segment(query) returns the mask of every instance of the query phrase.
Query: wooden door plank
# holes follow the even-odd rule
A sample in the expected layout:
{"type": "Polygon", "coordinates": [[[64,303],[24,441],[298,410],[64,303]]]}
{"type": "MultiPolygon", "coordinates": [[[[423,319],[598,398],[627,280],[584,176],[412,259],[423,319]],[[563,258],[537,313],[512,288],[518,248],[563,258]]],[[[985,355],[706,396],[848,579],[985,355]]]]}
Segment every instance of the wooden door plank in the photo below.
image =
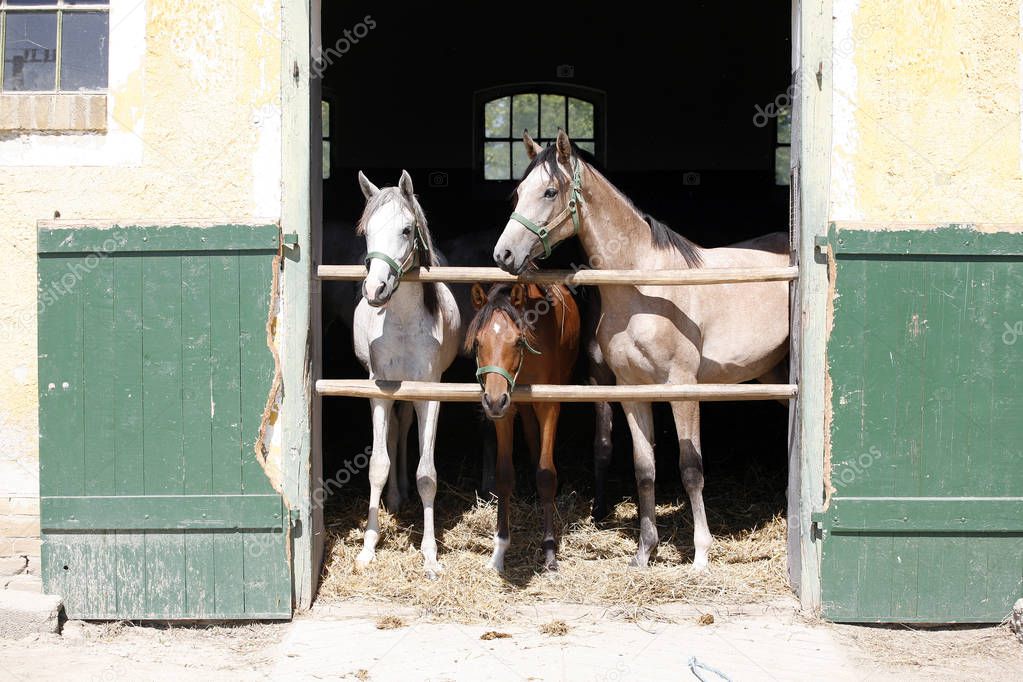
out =
{"type": "Polygon", "coordinates": [[[82,287],[70,267],[75,261],[67,258],[46,258],[39,261],[40,300],[42,309],[39,316],[40,478],[41,495],[81,495],[84,491],[85,468],[83,370],[83,350],[84,316],[82,287]]]}
{"type": "Polygon", "coordinates": [[[112,259],[93,254],[77,263],[82,274],[84,317],[83,345],[84,453],[84,494],[113,494],[115,487],[115,436],[116,432],[114,375],[111,370],[118,360],[115,354],[113,321],[114,315],[113,295],[114,263],[112,259]]]}
{"type": "Polygon", "coordinates": [[[184,489],[184,471],[182,451],[181,358],[181,260],[179,256],[163,255],[146,257],[143,278],[143,351],[144,481],[146,494],[181,494],[184,489]]]}
{"type": "Polygon", "coordinates": [[[115,453],[115,493],[122,495],[138,495],[144,493],[143,340],[142,278],[143,264],[141,259],[130,257],[113,257],[114,270],[113,323],[113,345],[116,361],[111,367],[115,389],[113,410],[116,416],[115,453]]]}
{"type": "Polygon", "coordinates": [[[257,460],[256,446],[263,412],[273,377],[273,358],[266,341],[266,327],[270,303],[270,290],[272,282],[271,262],[263,255],[241,255],[239,259],[239,320],[241,419],[242,449],[241,454],[243,490],[247,493],[265,493],[272,492],[266,473],[257,460]]]}
{"type": "Polygon", "coordinates": [[[212,488],[214,493],[242,493],[241,432],[239,318],[239,260],[237,255],[211,255],[211,339],[212,369],[211,411],[213,415],[212,434],[212,451],[213,455],[212,488]]]}
{"type": "Polygon", "coordinates": [[[181,281],[182,397],[182,443],[185,477],[184,488],[185,494],[207,494],[212,492],[213,453],[212,444],[212,429],[213,423],[211,394],[212,378],[211,357],[211,282],[209,257],[205,255],[186,255],[181,258],[182,272],[181,281]]]}

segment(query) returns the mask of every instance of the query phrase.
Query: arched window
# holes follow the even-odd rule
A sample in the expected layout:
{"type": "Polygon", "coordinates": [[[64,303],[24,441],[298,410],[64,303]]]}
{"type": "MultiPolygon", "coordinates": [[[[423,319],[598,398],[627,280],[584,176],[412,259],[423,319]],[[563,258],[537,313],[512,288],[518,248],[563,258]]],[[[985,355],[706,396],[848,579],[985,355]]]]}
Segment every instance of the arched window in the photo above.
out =
{"type": "Polygon", "coordinates": [[[604,94],[598,91],[569,85],[536,83],[505,86],[476,93],[476,166],[483,179],[489,181],[518,181],[530,161],[521,140],[523,131],[527,129],[537,142],[544,145],[555,140],[559,128],[564,128],[575,143],[602,161],[604,156],[604,94]]]}

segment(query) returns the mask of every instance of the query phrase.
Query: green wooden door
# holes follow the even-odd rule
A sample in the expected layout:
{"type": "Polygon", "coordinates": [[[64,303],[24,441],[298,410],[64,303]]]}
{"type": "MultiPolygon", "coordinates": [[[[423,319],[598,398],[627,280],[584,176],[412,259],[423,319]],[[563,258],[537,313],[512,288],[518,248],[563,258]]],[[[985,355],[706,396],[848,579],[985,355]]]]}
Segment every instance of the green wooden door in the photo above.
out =
{"type": "Polygon", "coordinates": [[[286,618],[291,616],[291,577],[287,550],[286,513],[280,496],[269,483],[253,449],[275,367],[265,338],[275,255],[279,239],[276,225],[209,227],[135,227],[39,229],[39,303],[38,350],[41,512],[43,577],[46,591],[62,595],[70,618],[165,619],[286,618]]]}
{"type": "Polygon", "coordinates": [[[834,231],[828,237],[835,257],[833,326],[827,347],[831,385],[830,478],[834,489],[826,512],[817,515],[822,531],[822,601],[824,616],[839,621],[940,622],[998,622],[1023,593],[1023,234],[983,233],[952,227],[931,231],[834,231]]]}

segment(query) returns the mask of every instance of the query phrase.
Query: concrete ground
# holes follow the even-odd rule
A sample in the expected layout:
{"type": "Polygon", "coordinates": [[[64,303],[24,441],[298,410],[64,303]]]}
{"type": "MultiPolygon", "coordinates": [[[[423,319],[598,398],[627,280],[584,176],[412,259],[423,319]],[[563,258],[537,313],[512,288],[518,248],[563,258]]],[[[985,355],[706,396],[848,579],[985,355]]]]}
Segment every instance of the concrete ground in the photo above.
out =
{"type": "MultiPolygon", "coordinates": [[[[932,633],[830,625],[804,620],[789,603],[713,611],[713,624],[699,608],[670,606],[639,610],[549,605],[522,611],[508,622],[470,625],[431,622],[404,608],[383,604],[349,603],[319,606],[290,623],[171,628],[66,622],[63,635],[35,635],[16,641],[0,641],[0,680],[132,679],[149,680],[318,680],[322,679],[411,680],[698,680],[690,670],[691,658],[736,680],[1023,679],[1023,649],[1005,627],[932,633]]],[[[697,670],[705,681],[722,679],[707,669],[697,670]]]]}

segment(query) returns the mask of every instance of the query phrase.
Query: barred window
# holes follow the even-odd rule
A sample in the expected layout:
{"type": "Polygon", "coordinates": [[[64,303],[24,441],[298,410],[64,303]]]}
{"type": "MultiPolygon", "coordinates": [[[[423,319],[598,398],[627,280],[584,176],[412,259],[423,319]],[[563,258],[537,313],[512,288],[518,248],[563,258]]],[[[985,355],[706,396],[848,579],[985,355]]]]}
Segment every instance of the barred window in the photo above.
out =
{"type": "Polygon", "coordinates": [[[0,0],[0,51],[3,55],[3,68],[0,74],[0,92],[85,92],[106,90],[108,81],[109,39],[109,0],[0,0]]]}
{"type": "Polygon", "coordinates": [[[556,139],[559,127],[564,129],[578,146],[599,158],[603,155],[600,132],[602,128],[600,98],[582,93],[531,90],[521,87],[523,91],[516,91],[486,100],[479,114],[482,119],[482,170],[484,180],[504,181],[520,179],[530,161],[521,140],[522,132],[527,129],[533,138],[542,146],[556,139]]]}

